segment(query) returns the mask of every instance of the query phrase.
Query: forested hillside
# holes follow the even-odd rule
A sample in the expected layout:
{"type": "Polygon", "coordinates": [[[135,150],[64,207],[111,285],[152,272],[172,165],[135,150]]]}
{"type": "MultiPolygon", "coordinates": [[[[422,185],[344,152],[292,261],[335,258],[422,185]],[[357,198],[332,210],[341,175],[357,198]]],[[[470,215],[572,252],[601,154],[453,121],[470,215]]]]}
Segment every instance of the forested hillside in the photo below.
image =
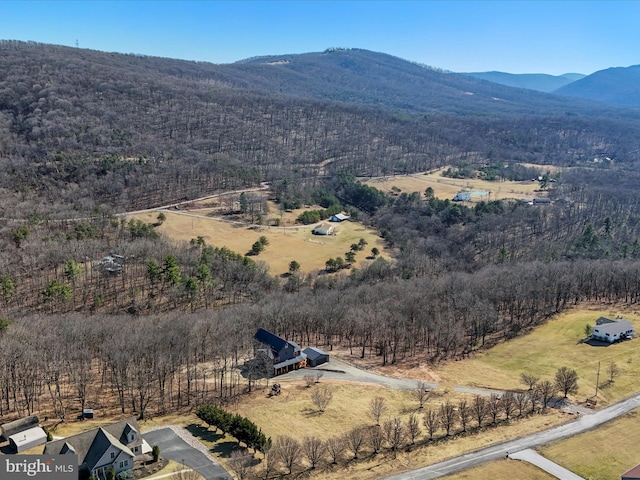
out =
{"type": "Polygon", "coordinates": [[[441,72],[373,52],[333,50],[308,56],[263,58],[232,65],[213,65],[8,41],[0,43],[0,346],[0,361],[0,415],[39,410],[58,415],[86,400],[88,364],[124,410],[164,412],[205,398],[213,391],[222,396],[239,394],[244,384],[236,365],[250,352],[252,332],[260,326],[306,344],[350,349],[354,355],[379,357],[381,364],[416,357],[433,361],[464,355],[535,327],[552,315],[581,301],[637,302],[640,262],[640,211],[637,196],[640,120],[632,110],[605,109],[563,98],[515,90],[441,72]],[[119,214],[266,182],[272,199],[283,209],[296,204],[351,211],[356,219],[378,230],[394,259],[372,259],[365,268],[329,271],[293,271],[288,277],[275,277],[255,258],[195,238],[187,244],[176,244],[158,234],[157,227],[119,214]],[[503,199],[460,205],[426,191],[385,193],[358,181],[357,176],[397,175],[424,171],[447,165],[472,173],[482,168],[536,172],[552,203],[539,206],[503,199]],[[55,389],[59,381],[70,391],[55,389]]]}

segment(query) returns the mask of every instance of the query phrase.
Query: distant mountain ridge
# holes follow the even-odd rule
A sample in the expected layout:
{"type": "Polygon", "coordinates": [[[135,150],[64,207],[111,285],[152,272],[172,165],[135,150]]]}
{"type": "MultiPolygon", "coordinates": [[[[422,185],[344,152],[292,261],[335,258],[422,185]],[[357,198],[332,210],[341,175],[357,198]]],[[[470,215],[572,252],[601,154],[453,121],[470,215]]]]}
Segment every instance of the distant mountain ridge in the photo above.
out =
{"type": "Polygon", "coordinates": [[[403,110],[412,113],[444,112],[467,115],[505,114],[523,114],[544,115],[598,109],[597,105],[568,102],[565,98],[534,91],[525,91],[493,83],[485,82],[466,74],[447,72],[386,54],[360,49],[328,49],[323,52],[277,55],[250,58],[228,65],[221,66],[228,75],[227,80],[232,83],[241,83],[247,87],[303,97],[343,102],[394,110],[403,110]]]}
{"type": "Polygon", "coordinates": [[[584,78],[586,75],[578,73],[568,73],[557,76],[546,74],[540,74],[536,73],[530,74],[514,74],[496,71],[488,72],[475,72],[467,73],[467,75],[483,80],[515,88],[523,88],[547,93],[551,93],[560,88],[573,82],[584,78]]]}
{"type": "Polygon", "coordinates": [[[566,85],[558,89],[553,93],[571,97],[597,101],[616,106],[640,108],[640,64],[635,66],[610,68],[596,72],[584,78],[566,85]]]}

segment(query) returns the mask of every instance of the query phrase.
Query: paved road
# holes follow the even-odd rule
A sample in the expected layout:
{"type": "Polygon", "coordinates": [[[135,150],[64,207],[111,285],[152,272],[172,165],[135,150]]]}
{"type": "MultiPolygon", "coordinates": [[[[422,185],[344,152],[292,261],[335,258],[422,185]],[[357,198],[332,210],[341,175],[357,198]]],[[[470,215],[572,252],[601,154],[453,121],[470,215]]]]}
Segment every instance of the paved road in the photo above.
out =
{"type": "MultiPolygon", "coordinates": [[[[313,368],[307,368],[293,371],[277,377],[279,382],[290,380],[297,380],[301,379],[306,375],[313,375],[318,372],[321,372],[324,379],[349,381],[382,385],[390,389],[403,390],[412,390],[416,388],[418,381],[416,380],[389,377],[362,370],[332,357],[329,363],[313,368]]],[[[438,384],[431,382],[425,382],[430,389],[436,389],[438,384]]]]}
{"type": "Polygon", "coordinates": [[[583,478],[564,468],[539,454],[532,449],[526,449],[514,454],[510,454],[511,459],[526,461],[534,465],[561,480],[584,480],[583,478]]]}
{"type": "Polygon", "coordinates": [[[157,445],[159,446],[162,457],[181,463],[200,473],[207,480],[231,480],[232,477],[218,464],[202,452],[190,445],[181,438],[171,428],[164,428],[144,433],[143,436],[151,446],[157,445]]]}
{"type": "Polygon", "coordinates": [[[540,432],[479,450],[442,462],[415,470],[388,477],[388,480],[424,480],[433,479],[477,466],[486,462],[506,457],[507,452],[515,453],[528,448],[533,448],[583,432],[616,418],[640,406],[640,393],[591,415],[581,415],[575,421],[540,432]]]}

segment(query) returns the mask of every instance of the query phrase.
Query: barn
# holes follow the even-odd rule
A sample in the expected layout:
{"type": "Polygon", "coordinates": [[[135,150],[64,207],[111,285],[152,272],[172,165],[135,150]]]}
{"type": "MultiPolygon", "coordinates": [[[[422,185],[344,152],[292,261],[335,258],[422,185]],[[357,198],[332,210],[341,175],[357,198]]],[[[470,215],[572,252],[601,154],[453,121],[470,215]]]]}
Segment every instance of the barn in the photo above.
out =
{"type": "Polygon", "coordinates": [[[15,453],[20,453],[33,447],[40,445],[44,445],[47,441],[47,435],[41,427],[38,426],[22,431],[13,435],[9,436],[9,442],[10,446],[15,453]]]}
{"type": "Polygon", "coordinates": [[[9,440],[9,437],[17,433],[30,429],[39,425],[39,418],[35,415],[31,415],[17,420],[0,425],[0,439],[9,440]]]}
{"type": "Polygon", "coordinates": [[[303,351],[307,356],[307,364],[312,367],[316,367],[317,366],[329,362],[329,354],[318,348],[314,347],[308,347],[303,351]]]}
{"type": "Polygon", "coordinates": [[[323,223],[314,228],[311,232],[315,235],[330,235],[334,232],[334,228],[332,225],[328,225],[323,223]]]}

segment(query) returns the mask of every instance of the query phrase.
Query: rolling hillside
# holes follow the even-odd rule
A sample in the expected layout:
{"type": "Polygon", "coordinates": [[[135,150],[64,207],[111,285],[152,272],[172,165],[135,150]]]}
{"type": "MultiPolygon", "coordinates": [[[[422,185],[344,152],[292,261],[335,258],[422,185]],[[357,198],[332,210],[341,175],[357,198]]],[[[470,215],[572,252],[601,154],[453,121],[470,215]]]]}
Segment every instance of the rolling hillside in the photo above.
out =
{"type": "Polygon", "coordinates": [[[554,92],[560,95],[595,101],[621,107],[629,107],[636,108],[640,107],[640,65],[634,65],[636,66],[611,68],[596,72],[582,79],[562,87],[554,92]]]}
{"type": "Polygon", "coordinates": [[[573,82],[585,77],[583,74],[569,73],[557,76],[544,74],[515,74],[493,71],[491,72],[474,72],[466,74],[475,78],[515,88],[523,88],[542,92],[551,93],[560,88],[573,82]]]}

